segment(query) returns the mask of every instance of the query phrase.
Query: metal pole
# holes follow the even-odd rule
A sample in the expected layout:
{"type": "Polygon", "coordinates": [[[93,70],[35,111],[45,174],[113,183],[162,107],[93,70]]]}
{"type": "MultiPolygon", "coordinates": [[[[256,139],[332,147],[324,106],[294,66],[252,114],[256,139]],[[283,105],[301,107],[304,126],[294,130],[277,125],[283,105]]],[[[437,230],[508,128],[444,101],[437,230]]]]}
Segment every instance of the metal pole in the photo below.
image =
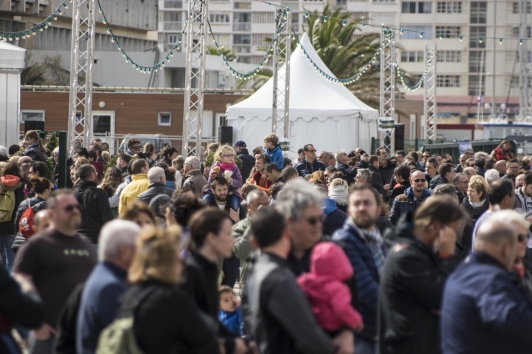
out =
{"type": "Polygon", "coordinates": [[[431,50],[425,42],[424,60],[425,58],[425,67],[426,71],[424,81],[424,121],[425,119],[424,133],[425,139],[434,141],[437,140],[437,97],[436,93],[437,89],[437,46],[435,43],[431,50]]]}
{"type": "Polygon", "coordinates": [[[207,4],[207,0],[190,0],[188,16],[185,84],[184,103],[182,153],[185,156],[190,153],[194,153],[201,158],[202,133],[204,98],[205,74],[206,47],[207,29],[206,23],[208,14],[207,4]]]}
{"type": "Polygon", "coordinates": [[[68,175],[67,170],[68,172],[67,165],[67,155],[68,157],[67,151],[69,143],[68,138],[67,132],[61,131],[58,136],[59,142],[59,147],[58,170],[58,188],[66,188],[68,175]]]}
{"type": "Polygon", "coordinates": [[[91,125],[92,117],[92,98],[93,80],[92,75],[94,56],[95,6],[95,0],[72,0],[73,5],[71,48],[70,91],[69,108],[68,135],[68,144],[72,154],[74,142],[78,141],[80,145],[89,148],[90,144],[91,125]],[[81,82],[84,78],[85,82],[81,82]]]}
{"type": "Polygon", "coordinates": [[[496,11],[497,1],[495,0],[493,2],[493,37],[493,73],[492,86],[493,84],[492,91],[492,114],[496,116],[496,55],[497,41],[494,39],[497,38],[496,33],[496,18],[497,16],[496,11]]]}
{"type": "Polygon", "coordinates": [[[276,37],[273,44],[273,80],[272,113],[272,132],[276,134],[280,137],[289,138],[289,101],[290,75],[291,35],[291,19],[292,15],[290,8],[278,9],[275,25],[275,32],[276,37]],[[279,114],[282,109],[283,114],[279,114]],[[284,63],[284,71],[282,69],[284,63]]]}
{"type": "MultiPolygon", "coordinates": [[[[380,116],[395,119],[395,67],[396,63],[395,54],[395,46],[394,33],[387,28],[381,29],[381,45],[380,76],[380,116]]],[[[381,133],[381,146],[385,147],[388,152],[392,153],[394,148],[392,141],[393,130],[381,133]]]]}

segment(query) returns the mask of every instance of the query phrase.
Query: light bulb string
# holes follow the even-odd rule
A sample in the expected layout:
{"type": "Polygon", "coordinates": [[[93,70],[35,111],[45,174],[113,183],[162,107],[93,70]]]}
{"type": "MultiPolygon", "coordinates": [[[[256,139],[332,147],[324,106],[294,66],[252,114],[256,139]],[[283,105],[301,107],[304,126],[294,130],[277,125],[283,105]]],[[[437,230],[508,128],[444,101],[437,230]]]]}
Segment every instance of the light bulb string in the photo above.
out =
{"type": "MultiPolygon", "coordinates": [[[[432,35],[437,38],[432,39],[458,39],[461,41],[464,39],[471,38],[478,39],[481,43],[485,40],[495,40],[501,43],[505,40],[510,40],[519,41],[521,44],[524,41],[532,41],[532,38],[499,37],[487,36],[474,36],[458,35],[452,38],[448,38],[444,37],[445,33],[443,32],[421,31],[407,29],[387,26],[383,24],[379,25],[370,24],[364,21],[356,20],[363,27],[367,27],[365,26],[376,28],[387,29],[400,32],[401,36],[405,32],[418,34],[422,38],[426,35],[432,35]]],[[[355,21],[335,17],[331,17],[327,15],[320,15],[305,10],[305,18],[308,18],[310,16],[314,16],[320,19],[324,22],[332,21],[336,21],[344,26],[350,23],[355,21]]]]}
{"type": "Polygon", "coordinates": [[[433,49],[428,52],[428,54],[427,63],[426,63],[424,71],[420,78],[416,84],[412,85],[407,84],[404,77],[405,73],[399,66],[397,62],[397,60],[394,64],[397,68],[397,73],[401,81],[401,82],[406,89],[410,91],[414,91],[420,88],[425,79],[425,78],[434,59],[434,49],[433,49]]]}
{"type": "Polygon", "coordinates": [[[42,31],[50,26],[53,20],[57,20],[59,16],[63,14],[62,8],[66,9],[68,8],[67,1],[63,1],[52,13],[41,22],[31,27],[21,31],[9,32],[0,32],[0,36],[2,40],[10,40],[8,41],[17,40],[23,38],[30,37],[30,35],[36,35],[38,31],[42,31]]]}
{"type": "MultiPolygon", "coordinates": [[[[279,21],[274,34],[266,52],[262,58],[259,65],[252,70],[245,73],[240,72],[233,68],[223,53],[223,47],[218,42],[212,29],[209,19],[207,19],[208,31],[211,36],[219,55],[222,59],[224,63],[228,68],[233,76],[245,80],[250,79],[257,75],[262,68],[264,64],[268,61],[272,54],[270,53],[273,51],[275,42],[276,42],[281,34],[285,22],[279,21]]],[[[284,18],[290,11],[290,8],[285,8],[281,14],[284,18]]]]}
{"type": "Polygon", "coordinates": [[[111,41],[114,42],[117,48],[122,54],[125,58],[126,64],[130,62],[132,67],[139,71],[143,73],[151,73],[153,69],[156,72],[163,67],[170,61],[170,57],[174,57],[174,50],[178,50],[180,46],[183,36],[189,23],[189,19],[192,14],[191,12],[184,23],[183,28],[180,33],[176,42],[163,58],[158,63],[148,66],[140,65],[134,61],[122,47],[119,42],[117,38],[114,34],[112,29],[108,22],[107,18],[99,0],[96,0],[99,8],[99,12],[103,15],[103,23],[107,25],[107,31],[111,36],[111,41]]]}

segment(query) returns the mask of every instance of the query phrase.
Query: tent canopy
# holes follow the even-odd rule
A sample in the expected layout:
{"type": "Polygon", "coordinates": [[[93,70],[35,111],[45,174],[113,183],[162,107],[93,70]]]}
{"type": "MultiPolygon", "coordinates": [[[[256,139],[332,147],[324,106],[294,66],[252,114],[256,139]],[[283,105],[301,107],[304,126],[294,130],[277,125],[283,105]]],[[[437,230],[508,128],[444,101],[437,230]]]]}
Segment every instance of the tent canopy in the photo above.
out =
{"type": "Polygon", "coordinates": [[[25,56],[26,50],[22,48],[18,47],[2,41],[0,41],[0,69],[23,69],[25,66],[25,56]]]}
{"type": "MultiPolygon", "coordinates": [[[[341,148],[348,149],[360,146],[366,148],[368,136],[375,135],[378,117],[378,112],[365,104],[356,97],[343,85],[326,80],[307,60],[302,49],[298,46],[290,58],[290,85],[289,110],[291,151],[295,151],[307,143],[313,143],[318,150],[336,151],[341,148]]],[[[272,101],[273,93],[273,79],[269,79],[255,94],[243,101],[228,108],[227,113],[228,124],[234,127],[234,140],[244,140],[250,146],[261,144],[265,135],[271,132],[272,101]]],[[[331,76],[335,77],[324,64],[305,33],[300,41],[310,58],[325,72],[331,76]]],[[[284,78],[285,67],[280,68],[279,85],[284,88],[284,78]]],[[[280,108],[278,114],[285,113],[280,108]]]]}

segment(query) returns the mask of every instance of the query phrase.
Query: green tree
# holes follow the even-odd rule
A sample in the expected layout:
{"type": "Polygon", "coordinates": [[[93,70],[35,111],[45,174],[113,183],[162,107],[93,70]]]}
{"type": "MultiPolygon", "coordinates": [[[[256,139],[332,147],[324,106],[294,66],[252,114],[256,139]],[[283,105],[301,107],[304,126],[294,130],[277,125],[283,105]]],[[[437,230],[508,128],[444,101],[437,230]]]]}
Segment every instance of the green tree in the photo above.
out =
{"type": "MultiPolygon", "coordinates": [[[[222,55],[225,56],[226,60],[228,61],[232,61],[237,58],[236,57],[235,53],[231,50],[233,49],[226,48],[223,46],[221,46],[220,49],[222,51],[222,55]]],[[[220,55],[219,51],[217,47],[209,46],[207,48],[207,54],[214,55],[220,55]]]]}

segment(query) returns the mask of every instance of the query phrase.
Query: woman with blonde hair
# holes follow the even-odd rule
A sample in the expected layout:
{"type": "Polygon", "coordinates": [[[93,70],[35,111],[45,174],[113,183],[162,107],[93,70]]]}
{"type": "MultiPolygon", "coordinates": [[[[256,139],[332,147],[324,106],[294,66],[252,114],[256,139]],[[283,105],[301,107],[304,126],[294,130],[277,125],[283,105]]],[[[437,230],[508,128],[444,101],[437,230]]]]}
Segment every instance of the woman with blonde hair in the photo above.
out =
{"type": "Polygon", "coordinates": [[[325,186],[326,185],[325,176],[323,171],[316,171],[312,173],[310,178],[308,182],[311,183],[320,184],[325,186]]]}
{"type": "Polygon", "coordinates": [[[154,227],[157,225],[156,221],[156,217],[153,211],[149,207],[149,206],[142,202],[136,202],[127,207],[126,211],[121,217],[121,219],[126,220],[133,221],[142,228],[154,227]]]}
{"type": "Polygon", "coordinates": [[[26,131],[24,138],[24,146],[27,146],[23,156],[28,156],[32,158],[32,160],[46,162],[47,158],[46,152],[48,151],[44,145],[44,143],[37,132],[33,130],[26,131]]]}
{"type": "Polygon", "coordinates": [[[472,176],[468,184],[467,195],[464,199],[461,207],[471,218],[474,226],[476,221],[489,207],[489,202],[487,198],[487,194],[489,189],[488,183],[480,176],[476,175],[472,176]]]}
{"type": "Polygon", "coordinates": [[[168,229],[147,228],[137,239],[135,256],[129,271],[128,279],[132,286],[125,295],[117,318],[125,317],[133,315],[133,330],[138,348],[145,353],[174,353],[178,352],[197,353],[219,353],[218,343],[215,335],[201,315],[199,310],[194,301],[179,285],[183,268],[179,247],[180,229],[176,227],[168,229]]]}
{"type": "Polygon", "coordinates": [[[335,178],[337,179],[332,180],[328,188],[328,197],[335,201],[338,208],[339,209],[347,213],[348,197],[348,185],[346,181],[340,178],[335,178]]]}
{"type": "MultiPolygon", "coordinates": [[[[231,207],[234,211],[238,210],[242,198],[239,190],[243,183],[242,176],[238,167],[235,162],[236,153],[232,147],[228,145],[222,145],[217,150],[214,157],[215,162],[213,164],[210,169],[208,183],[210,185],[212,181],[218,177],[224,178],[229,185],[228,194],[227,198],[231,207]]],[[[210,188],[208,188],[204,193],[204,199],[209,205],[213,204],[215,197],[210,188]]]]}

